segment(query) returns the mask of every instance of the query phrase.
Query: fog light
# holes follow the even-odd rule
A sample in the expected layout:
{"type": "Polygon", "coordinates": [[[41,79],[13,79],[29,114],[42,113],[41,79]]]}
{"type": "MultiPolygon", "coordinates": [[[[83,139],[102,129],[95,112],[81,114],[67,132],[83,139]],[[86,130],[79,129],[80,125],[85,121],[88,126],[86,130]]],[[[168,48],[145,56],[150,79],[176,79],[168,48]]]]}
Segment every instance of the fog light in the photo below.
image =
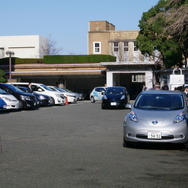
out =
{"type": "Polygon", "coordinates": [[[130,137],[131,135],[131,133],[129,133],[126,135],[130,137]]]}
{"type": "Polygon", "coordinates": [[[183,136],[181,133],[180,138],[184,138],[184,134],[183,136]]]}

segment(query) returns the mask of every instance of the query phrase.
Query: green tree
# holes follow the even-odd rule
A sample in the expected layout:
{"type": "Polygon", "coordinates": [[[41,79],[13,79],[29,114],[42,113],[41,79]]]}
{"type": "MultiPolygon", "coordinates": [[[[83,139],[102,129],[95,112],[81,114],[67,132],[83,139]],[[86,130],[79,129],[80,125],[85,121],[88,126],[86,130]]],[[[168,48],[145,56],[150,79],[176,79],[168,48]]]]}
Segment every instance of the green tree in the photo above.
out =
{"type": "Polygon", "coordinates": [[[0,69],[0,83],[2,83],[3,81],[3,83],[7,81],[5,77],[5,75],[6,75],[4,71],[0,69]]]}
{"type": "MultiPolygon", "coordinates": [[[[187,26],[181,30],[179,30],[175,33],[172,33],[171,27],[175,27],[178,21],[172,19],[172,12],[174,16],[177,12],[181,13],[179,9],[187,5],[187,0],[160,0],[157,5],[153,7],[147,12],[143,13],[141,20],[139,22],[140,32],[137,39],[137,45],[141,52],[147,56],[153,56],[158,64],[162,64],[165,68],[171,67],[175,65],[182,66],[182,55],[186,51],[186,47],[184,44],[186,40],[187,34],[187,26]],[[160,53],[156,53],[157,50],[160,53]],[[157,56],[156,58],[156,54],[158,54],[157,56]]],[[[184,15],[180,13],[179,17],[183,17],[184,15]]],[[[186,22],[186,18],[184,21],[186,22]]]]}

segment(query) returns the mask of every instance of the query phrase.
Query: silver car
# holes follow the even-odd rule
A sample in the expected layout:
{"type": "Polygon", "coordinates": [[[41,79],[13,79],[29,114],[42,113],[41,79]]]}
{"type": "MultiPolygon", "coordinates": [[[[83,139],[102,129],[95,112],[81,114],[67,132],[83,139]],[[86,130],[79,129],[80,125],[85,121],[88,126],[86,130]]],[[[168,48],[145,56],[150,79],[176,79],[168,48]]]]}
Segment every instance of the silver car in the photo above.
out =
{"type": "Polygon", "coordinates": [[[1,89],[0,90],[0,98],[4,100],[7,105],[6,104],[6,109],[9,110],[18,110],[20,107],[20,102],[12,95],[1,89]]]}
{"type": "Polygon", "coordinates": [[[138,142],[157,143],[168,143],[185,144],[187,147],[188,139],[188,108],[185,96],[183,92],[155,90],[148,91],[144,91],[139,94],[134,103],[131,110],[124,119],[123,130],[124,130],[123,139],[123,146],[125,147],[132,143],[138,142]]]}

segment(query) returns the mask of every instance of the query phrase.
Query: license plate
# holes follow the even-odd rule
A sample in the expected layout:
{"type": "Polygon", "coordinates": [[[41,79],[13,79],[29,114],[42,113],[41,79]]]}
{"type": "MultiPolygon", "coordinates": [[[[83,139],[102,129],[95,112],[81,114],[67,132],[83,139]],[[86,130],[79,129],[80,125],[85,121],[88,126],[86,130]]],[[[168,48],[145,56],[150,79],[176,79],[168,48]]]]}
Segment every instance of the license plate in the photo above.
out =
{"type": "Polygon", "coordinates": [[[148,132],[148,139],[161,139],[161,132],[148,132]]]}
{"type": "Polygon", "coordinates": [[[111,106],[116,106],[116,102],[111,102],[111,106]]]}

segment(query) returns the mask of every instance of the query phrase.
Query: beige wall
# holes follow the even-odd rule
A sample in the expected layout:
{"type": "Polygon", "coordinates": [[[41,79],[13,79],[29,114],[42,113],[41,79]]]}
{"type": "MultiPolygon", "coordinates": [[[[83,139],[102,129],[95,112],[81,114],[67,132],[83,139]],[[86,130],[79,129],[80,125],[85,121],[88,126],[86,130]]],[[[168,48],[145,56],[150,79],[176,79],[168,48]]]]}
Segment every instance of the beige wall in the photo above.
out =
{"type": "Polygon", "coordinates": [[[110,54],[109,51],[109,42],[108,42],[110,37],[110,33],[108,32],[103,32],[97,33],[99,32],[94,33],[96,32],[92,32],[90,33],[89,34],[89,39],[88,37],[89,43],[89,54],[93,54],[93,43],[96,42],[101,42],[101,54],[110,54]]]}
{"type": "MultiPolygon", "coordinates": [[[[130,42],[129,45],[129,51],[127,55],[129,57],[125,60],[132,61],[133,61],[136,59],[140,59],[141,55],[140,52],[134,52],[133,40],[134,41],[136,41],[136,39],[139,33],[139,30],[123,31],[116,31],[114,25],[106,21],[92,21],[89,23],[88,42],[88,54],[94,54],[94,50],[93,43],[96,42],[100,42],[101,46],[101,50],[100,54],[102,54],[113,55],[118,56],[118,53],[114,53],[113,50],[113,44],[114,42],[118,42],[119,44],[119,48],[122,48],[122,42],[126,42],[124,41],[130,42]],[[135,56],[137,56],[140,58],[135,58],[135,56]]],[[[124,59],[126,55],[124,53],[124,59]]],[[[121,49],[119,49],[119,53],[121,49]]]]}
{"type": "Polygon", "coordinates": [[[112,24],[106,21],[90,21],[89,26],[89,28],[90,26],[89,31],[106,31],[115,30],[115,26],[112,24]]]}

